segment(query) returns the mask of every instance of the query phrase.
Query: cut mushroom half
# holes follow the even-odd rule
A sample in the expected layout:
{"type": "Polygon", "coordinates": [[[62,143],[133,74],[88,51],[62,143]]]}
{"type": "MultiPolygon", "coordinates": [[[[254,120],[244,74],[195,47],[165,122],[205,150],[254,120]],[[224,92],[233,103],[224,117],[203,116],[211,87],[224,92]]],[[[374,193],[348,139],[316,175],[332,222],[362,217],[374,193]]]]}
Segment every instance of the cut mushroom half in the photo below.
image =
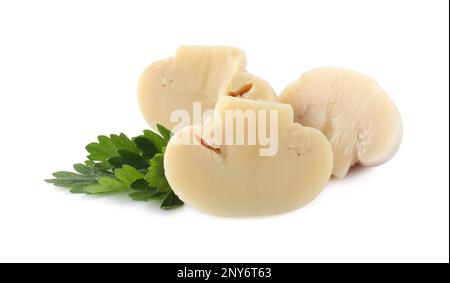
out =
{"type": "Polygon", "coordinates": [[[180,46],[174,57],[154,62],[143,71],[139,81],[138,93],[140,109],[147,123],[155,130],[158,123],[172,130],[180,121],[171,119],[172,112],[181,110],[186,111],[193,119],[193,102],[200,102],[202,113],[213,109],[219,98],[229,95],[250,99],[260,99],[276,101],[277,97],[275,92],[265,81],[246,72],[246,58],[243,51],[236,48],[224,46],[180,46]]]}
{"type": "Polygon", "coordinates": [[[402,135],[402,121],[398,110],[388,95],[374,80],[367,76],[351,70],[330,67],[316,69],[303,74],[300,78],[289,85],[280,95],[280,101],[292,105],[295,113],[295,120],[303,125],[321,130],[327,137],[332,145],[334,156],[334,162],[333,175],[339,178],[345,177],[350,167],[356,164],[360,164],[364,166],[377,166],[387,161],[394,156],[400,146],[402,135]]]}
{"type": "MultiPolygon", "coordinates": [[[[329,142],[321,132],[315,129],[301,126],[293,121],[293,111],[290,105],[264,101],[254,101],[227,96],[220,99],[217,104],[214,118],[209,124],[188,126],[178,131],[170,141],[165,152],[164,162],[165,174],[170,185],[174,191],[186,204],[205,212],[212,214],[226,216],[252,216],[282,213],[304,206],[315,198],[329,181],[333,163],[332,151],[329,142]],[[228,110],[254,111],[260,113],[277,113],[277,138],[278,150],[272,156],[260,156],[260,149],[267,146],[258,144],[230,145],[222,143],[219,148],[200,138],[200,143],[188,145],[175,142],[202,132],[202,127],[216,127],[218,121],[222,121],[228,110]]],[[[247,135],[253,129],[245,125],[243,134],[247,135]]],[[[256,135],[261,134],[258,123],[256,135]]],[[[233,128],[233,134],[238,135],[237,128],[233,128]]],[[[224,131],[228,125],[218,128],[224,131]]]]}

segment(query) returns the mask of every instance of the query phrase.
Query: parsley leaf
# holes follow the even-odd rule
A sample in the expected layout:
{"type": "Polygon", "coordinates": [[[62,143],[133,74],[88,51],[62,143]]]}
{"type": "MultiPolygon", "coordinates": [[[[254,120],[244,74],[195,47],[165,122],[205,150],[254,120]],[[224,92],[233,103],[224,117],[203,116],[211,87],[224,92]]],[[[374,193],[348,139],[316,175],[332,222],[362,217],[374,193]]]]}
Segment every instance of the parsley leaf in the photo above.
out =
{"type": "Polygon", "coordinates": [[[164,174],[164,151],[172,135],[171,131],[161,125],[157,125],[158,130],[161,135],[145,129],[142,135],[130,139],[124,133],[107,136],[103,135],[98,136],[98,142],[89,143],[86,147],[88,160],[84,164],[78,163],[73,166],[75,172],[65,171],[60,171],[53,173],[53,178],[44,181],[60,187],[69,188],[71,193],[100,194],[127,192],[130,198],[137,201],[162,200],[161,209],[171,209],[183,205],[182,201],[177,197],[171,188],[164,174]]]}
{"type": "Polygon", "coordinates": [[[166,146],[167,144],[167,140],[163,139],[160,135],[156,134],[156,133],[149,130],[144,130],[144,134],[143,136],[149,140],[157,149],[160,153],[162,149],[162,148],[166,146]]]}
{"type": "Polygon", "coordinates": [[[132,189],[138,191],[145,191],[143,190],[152,191],[156,191],[156,189],[150,186],[146,180],[144,179],[139,179],[135,181],[130,185],[131,190],[132,189]]]}
{"type": "Polygon", "coordinates": [[[153,192],[143,191],[137,191],[139,192],[134,192],[129,194],[129,196],[132,200],[139,201],[148,201],[152,199],[153,192]]]}
{"type": "Polygon", "coordinates": [[[167,192],[171,191],[171,189],[164,174],[164,157],[162,153],[157,153],[150,162],[150,167],[145,179],[149,184],[151,186],[156,188],[158,192],[167,192]]]}
{"type": "Polygon", "coordinates": [[[120,156],[113,157],[107,160],[115,167],[113,168],[119,168],[127,164],[132,166],[139,170],[148,168],[148,163],[140,154],[129,151],[125,149],[118,149],[117,152],[120,156]]]}
{"type": "Polygon", "coordinates": [[[159,124],[157,124],[157,128],[159,132],[162,136],[164,139],[164,140],[168,142],[172,136],[173,135],[172,132],[163,126],[159,124]]]}
{"type": "Polygon", "coordinates": [[[122,192],[127,190],[127,187],[120,181],[112,177],[99,177],[101,178],[97,178],[97,180],[98,184],[91,185],[86,187],[84,190],[85,193],[90,194],[101,194],[117,192],[122,192]]]}
{"type": "Polygon", "coordinates": [[[136,146],[125,134],[121,133],[120,135],[116,135],[114,134],[110,135],[110,139],[113,144],[119,149],[127,150],[134,153],[138,153],[138,150],[136,146]]]}
{"type": "Polygon", "coordinates": [[[151,159],[156,153],[160,151],[150,139],[145,136],[138,136],[133,140],[141,152],[142,153],[142,157],[146,159],[151,159]]]}
{"type": "Polygon", "coordinates": [[[115,177],[125,185],[127,186],[125,187],[130,187],[132,183],[133,183],[137,180],[142,180],[145,176],[135,168],[129,165],[124,165],[123,167],[115,170],[115,177]]]}
{"type": "Polygon", "coordinates": [[[70,188],[72,193],[83,193],[85,188],[89,186],[98,184],[97,178],[108,176],[112,176],[112,173],[102,169],[97,168],[93,165],[75,164],[73,167],[77,173],[65,171],[59,171],[52,174],[56,178],[44,180],[48,183],[54,184],[56,186],[70,188]]]}
{"type": "Polygon", "coordinates": [[[87,145],[85,149],[89,152],[88,159],[92,161],[100,161],[103,167],[108,169],[112,166],[108,161],[108,159],[117,155],[117,148],[112,142],[110,138],[102,135],[98,137],[98,143],[94,142],[87,145]]]}
{"type": "Polygon", "coordinates": [[[183,205],[183,202],[175,195],[173,191],[172,191],[168,193],[161,205],[161,208],[164,209],[172,209],[180,206],[183,205]]]}

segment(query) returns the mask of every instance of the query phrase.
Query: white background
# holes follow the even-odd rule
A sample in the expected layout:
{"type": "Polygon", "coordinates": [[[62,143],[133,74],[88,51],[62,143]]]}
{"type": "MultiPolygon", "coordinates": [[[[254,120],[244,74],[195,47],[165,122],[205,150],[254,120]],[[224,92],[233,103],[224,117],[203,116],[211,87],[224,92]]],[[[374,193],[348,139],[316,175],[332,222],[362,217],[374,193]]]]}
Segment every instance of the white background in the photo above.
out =
{"type": "Polygon", "coordinates": [[[438,261],[449,262],[449,74],[448,1],[281,1],[8,1],[0,0],[0,119],[1,123],[0,190],[0,261],[215,261],[331,261],[336,262],[365,261],[438,261]],[[355,69],[374,77],[391,96],[400,110],[404,123],[404,139],[398,154],[383,166],[354,172],[343,181],[333,181],[314,202],[302,209],[279,216],[237,219],[209,216],[187,207],[174,211],[161,211],[155,203],[138,203],[121,196],[98,197],[74,195],[43,182],[53,171],[70,169],[72,164],[85,159],[84,146],[101,134],[124,132],[136,136],[146,125],[139,111],[136,96],[137,80],[143,68],[154,60],[171,56],[180,44],[232,45],[244,49],[248,57],[248,70],[268,80],[278,92],[303,72],[315,67],[331,65],[355,69]]]}

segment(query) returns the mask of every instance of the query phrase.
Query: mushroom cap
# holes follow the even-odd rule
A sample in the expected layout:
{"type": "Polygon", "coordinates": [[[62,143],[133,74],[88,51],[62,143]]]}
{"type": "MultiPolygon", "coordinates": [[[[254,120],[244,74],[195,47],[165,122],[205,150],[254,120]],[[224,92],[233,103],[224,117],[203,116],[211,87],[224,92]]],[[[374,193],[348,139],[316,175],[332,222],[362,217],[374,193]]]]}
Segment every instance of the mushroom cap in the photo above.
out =
{"type": "Polygon", "coordinates": [[[305,73],[297,80],[290,84],[281,94],[279,100],[284,103],[292,104],[295,114],[295,120],[303,125],[321,130],[327,137],[332,145],[334,156],[334,162],[333,175],[339,178],[343,178],[354,164],[360,164],[364,166],[377,166],[389,160],[397,151],[401,142],[402,134],[402,121],[398,110],[386,92],[371,78],[358,72],[340,68],[328,67],[315,69],[305,73]]]}
{"type": "MultiPolygon", "coordinates": [[[[166,148],[164,163],[166,177],[174,192],[187,204],[202,211],[212,214],[226,216],[252,216],[282,213],[304,206],[315,198],[329,181],[333,163],[332,150],[326,137],[319,131],[293,122],[293,110],[288,104],[240,99],[231,97],[223,97],[217,102],[214,120],[204,123],[202,129],[200,124],[183,128],[174,135],[166,148]],[[216,144],[201,132],[217,126],[217,122],[225,115],[225,110],[265,111],[268,118],[270,110],[278,113],[278,150],[273,156],[260,156],[260,149],[266,147],[259,144],[232,145],[216,144]],[[178,142],[187,137],[195,137],[200,133],[205,140],[205,144],[182,145],[178,142]]],[[[246,136],[251,130],[246,122],[244,129],[246,136]]],[[[221,123],[219,128],[225,136],[226,127],[221,123]]],[[[260,134],[259,125],[260,121],[257,120],[256,135],[260,134]]],[[[233,127],[233,135],[237,134],[237,128],[233,127]]]]}

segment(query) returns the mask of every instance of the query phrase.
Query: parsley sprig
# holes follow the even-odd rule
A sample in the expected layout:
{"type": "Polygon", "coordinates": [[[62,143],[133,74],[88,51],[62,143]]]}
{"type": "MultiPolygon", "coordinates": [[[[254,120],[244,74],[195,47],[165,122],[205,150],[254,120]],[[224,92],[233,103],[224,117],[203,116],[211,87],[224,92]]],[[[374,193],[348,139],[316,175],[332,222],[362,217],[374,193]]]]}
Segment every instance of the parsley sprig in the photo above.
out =
{"type": "Polygon", "coordinates": [[[86,147],[88,160],[83,163],[78,163],[73,166],[74,172],[60,171],[53,173],[53,178],[45,181],[56,186],[68,188],[71,193],[86,194],[102,194],[126,192],[132,200],[141,201],[157,200],[162,201],[161,209],[172,209],[183,205],[182,201],[177,197],[171,188],[164,174],[164,156],[165,148],[172,135],[171,131],[160,125],[156,125],[160,134],[145,129],[142,135],[130,139],[124,134],[106,136],[102,135],[98,137],[98,142],[89,143],[86,147]]]}

